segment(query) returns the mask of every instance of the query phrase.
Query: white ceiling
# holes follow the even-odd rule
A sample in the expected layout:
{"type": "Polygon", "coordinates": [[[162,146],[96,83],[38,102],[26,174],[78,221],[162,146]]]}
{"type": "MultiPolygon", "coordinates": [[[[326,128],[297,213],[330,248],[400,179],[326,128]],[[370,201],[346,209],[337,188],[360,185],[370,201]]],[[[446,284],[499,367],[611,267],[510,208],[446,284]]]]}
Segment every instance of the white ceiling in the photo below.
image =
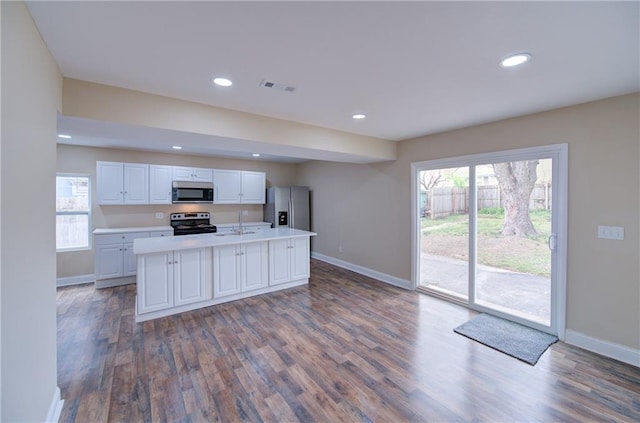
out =
{"type": "MultiPolygon", "coordinates": [[[[48,2],[27,2],[35,22],[65,77],[105,84],[391,140],[401,140],[608,97],[640,90],[640,2],[175,2],[48,2]],[[520,68],[504,69],[498,66],[499,59],[516,52],[530,52],[534,59],[520,68]],[[264,78],[296,87],[294,94],[259,87],[264,78]],[[227,89],[211,86],[211,77],[224,74],[235,82],[227,89]],[[357,111],[368,114],[364,121],[354,121],[349,117],[357,111]]],[[[135,146],[136,141],[120,137],[119,142],[135,146]]],[[[109,134],[93,134],[107,142],[109,134]]],[[[282,156],[297,156],[290,152],[282,156]]],[[[236,154],[225,148],[228,155],[236,154]]]]}

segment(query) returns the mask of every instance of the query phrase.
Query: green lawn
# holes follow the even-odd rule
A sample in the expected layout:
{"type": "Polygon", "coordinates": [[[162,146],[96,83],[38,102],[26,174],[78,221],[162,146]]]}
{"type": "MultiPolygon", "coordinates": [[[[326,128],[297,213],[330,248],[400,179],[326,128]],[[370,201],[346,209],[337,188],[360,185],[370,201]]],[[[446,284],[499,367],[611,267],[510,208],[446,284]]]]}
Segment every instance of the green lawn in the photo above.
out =
{"type": "MultiPolygon", "coordinates": [[[[478,215],[477,222],[478,235],[477,244],[478,263],[509,270],[549,277],[550,271],[550,253],[546,242],[551,232],[550,211],[532,211],[530,215],[532,222],[538,233],[537,237],[524,238],[509,236],[504,236],[499,233],[502,226],[504,217],[500,209],[482,210],[478,215]]],[[[425,236],[425,248],[428,253],[443,255],[454,258],[465,258],[468,254],[467,250],[468,224],[468,215],[454,215],[438,219],[423,218],[421,223],[422,231],[425,236]]]]}

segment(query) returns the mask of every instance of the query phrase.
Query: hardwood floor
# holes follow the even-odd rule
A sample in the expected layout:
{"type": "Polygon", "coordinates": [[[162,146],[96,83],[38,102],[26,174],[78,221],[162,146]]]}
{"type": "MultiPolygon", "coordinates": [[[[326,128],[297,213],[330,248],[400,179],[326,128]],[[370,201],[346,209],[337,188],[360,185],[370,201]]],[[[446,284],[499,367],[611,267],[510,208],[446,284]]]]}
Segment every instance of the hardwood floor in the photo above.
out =
{"type": "Polygon", "coordinates": [[[476,422],[553,421],[640,421],[640,369],[560,343],[554,344],[533,367],[454,333],[453,328],[470,319],[475,313],[463,308],[425,295],[392,287],[319,261],[312,261],[312,277],[309,285],[138,324],[134,322],[134,285],[97,290],[92,285],[58,288],[58,382],[65,402],[60,422],[183,422],[239,422],[334,422],[471,421],[476,422]]]}

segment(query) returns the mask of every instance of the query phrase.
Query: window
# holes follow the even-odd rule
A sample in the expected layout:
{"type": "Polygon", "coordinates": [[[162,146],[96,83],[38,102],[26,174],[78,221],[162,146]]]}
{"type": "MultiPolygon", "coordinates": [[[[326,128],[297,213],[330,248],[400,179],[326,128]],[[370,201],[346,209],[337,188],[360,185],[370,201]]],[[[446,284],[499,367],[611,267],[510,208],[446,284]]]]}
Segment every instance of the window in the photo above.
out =
{"type": "Polygon", "coordinates": [[[90,212],[91,208],[90,189],[90,180],[89,176],[81,175],[69,175],[59,174],[56,178],[56,247],[58,251],[85,249],[90,248],[90,212]]]}

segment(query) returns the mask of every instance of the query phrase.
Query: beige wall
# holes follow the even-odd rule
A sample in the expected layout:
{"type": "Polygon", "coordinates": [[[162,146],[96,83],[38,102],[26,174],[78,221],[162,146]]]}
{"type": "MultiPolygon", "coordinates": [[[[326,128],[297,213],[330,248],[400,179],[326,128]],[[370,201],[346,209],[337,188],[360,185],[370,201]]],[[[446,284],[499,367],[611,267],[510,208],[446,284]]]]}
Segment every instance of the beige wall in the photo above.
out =
{"type": "MultiPolygon", "coordinates": [[[[196,103],[120,88],[71,79],[64,79],[64,115],[101,121],[172,130],[250,141],[267,146],[296,148],[301,157],[305,157],[305,149],[323,153],[323,157],[333,157],[330,153],[342,153],[370,161],[391,160],[396,159],[396,144],[391,141],[288,121],[214,107],[196,103]]],[[[267,153],[278,154],[273,150],[260,150],[267,153]]]]}
{"type": "MultiPolygon", "coordinates": [[[[169,225],[169,213],[188,211],[206,211],[211,213],[213,223],[233,223],[238,221],[239,210],[249,211],[244,221],[263,221],[263,205],[144,205],[122,206],[101,206],[97,204],[96,185],[96,161],[107,161],[202,167],[211,168],[249,170],[267,172],[267,186],[293,185],[297,178],[297,165],[256,160],[240,160],[179,154],[170,154],[62,145],[57,146],[57,171],[63,173],[75,173],[90,174],[92,183],[92,228],[169,225]],[[159,211],[165,214],[161,220],[154,218],[159,211]]],[[[62,252],[57,254],[57,278],[94,274],[93,250],[71,252],[62,252]]]]}
{"type": "Polygon", "coordinates": [[[23,2],[1,2],[2,36],[2,88],[1,193],[2,243],[1,258],[1,345],[2,391],[0,420],[7,422],[22,421],[45,421],[56,390],[57,368],[56,359],[55,228],[55,161],[56,115],[62,104],[62,78],[54,61],[41,38],[23,2]]]}
{"type": "Polygon", "coordinates": [[[309,185],[313,191],[313,230],[319,234],[313,241],[313,251],[407,280],[411,278],[411,217],[410,164],[414,162],[477,153],[561,143],[569,143],[568,254],[567,295],[567,328],[591,337],[636,349],[640,348],[640,279],[639,266],[640,136],[639,131],[640,95],[633,94],[411,140],[399,143],[398,161],[372,165],[359,165],[313,162],[300,165],[298,183],[309,185]],[[624,226],[625,238],[622,242],[596,239],[596,225],[624,226]]]}

